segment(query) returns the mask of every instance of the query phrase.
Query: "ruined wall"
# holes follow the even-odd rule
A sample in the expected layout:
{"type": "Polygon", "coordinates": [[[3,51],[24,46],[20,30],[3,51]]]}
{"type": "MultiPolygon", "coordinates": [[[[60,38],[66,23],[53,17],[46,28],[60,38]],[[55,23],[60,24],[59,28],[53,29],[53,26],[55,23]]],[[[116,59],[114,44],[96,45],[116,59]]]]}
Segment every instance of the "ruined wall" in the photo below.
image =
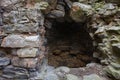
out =
{"type": "MultiPolygon", "coordinates": [[[[109,66],[105,68],[105,72],[106,70],[107,72],[111,77],[111,75],[115,77],[116,79],[120,79],[120,70],[118,69],[120,65],[120,61],[119,56],[120,58],[119,51],[120,51],[119,44],[120,43],[119,38],[120,37],[119,34],[120,30],[119,32],[120,24],[120,13],[119,2],[118,1],[120,0],[115,0],[118,4],[113,1],[115,3],[110,3],[109,4],[109,0],[108,3],[103,2],[95,3],[94,7],[96,8],[96,11],[92,18],[92,22],[91,20],[92,26],[91,24],[92,29],[92,33],[94,33],[94,38],[97,43],[97,47],[98,53],[96,54],[95,52],[95,56],[100,58],[98,59],[100,59],[102,64],[109,65],[109,66]]],[[[111,2],[112,2],[112,0],[110,1],[111,2]]]]}
{"type": "Polygon", "coordinates": [[[1,0],[0,5],[1,5],[0,9],[1,13],[0,18],[1,16],[0,27],[1,44],[0,53],[0,65],[2,74],[1,75],[0,80],[5,79],[3,80],[12,79],[22,79],[20,80],[26,79],[30,79],[35,77],[39,71],[40,71],[43,60],[42,60],[44,56],[45,51],[44,40],[45,29],[43,25],[44,23],[44,18],[38,6],[35,6],[28,2],[25,3],[25,1],[19,0],[1,0]]]}
{"type": "MultiPolygon", "coordinates": [[[[72,13],[73,19],[76,21],[81,22],[80,16],[81,17],[84,15],[82,14],[80,15],[81,11],[85,13],[84,16],[85,17],[87,17],[88,21],[88,25],[87,27],[91,36],[92,37],[93,37],[94,42],[94,46],[96,46],[96,50],[93,55],[93,56],[98,58],[100,59],[102,64],[106,65],[110,65],[104,69],[111,77],[111,75],[115,77],[115,79],[120,79],[120,71],[119,69],[120,65],[120,61],[119,57],[120,57],[119,53],[120,49],[119,45],[120,41],[119,37],[120,19],[120,1],[118,0],[100,0],[102,1],[96,0],[91,0],[93,1],[85,0],[80,0],[78,1],[82,3],[77,3],[77,2],[73,4],[73,8],[72,13]],[[78,7],[77,10],[76,7],[77,7],[78,7]],[[80,4],[83,3],[85,4],[80,4]],[[75,12],[75,8],[76,10],[75,12]],[[85,5],[86,4],[88,5],[85,5]]],[[[83,17],[82,20],[83,22],[83,17]]]]}
{"type": "MultiPolygon", "coordinates": [[[[47,50],[45,48],[45,41],[46,41],[44,36],[45,34],[45,27],[49,28],[51,27],[51,23],[55,20],[60,21],[64,21],[65,19],[69,21],[74,21],[78,23],[84,23],[88,25],[85,28],[90,34],[93,39],[96,52],[94,52],[93,56],[100,59],[102,64],[107,65],[107,68],[105,68],[105,71],[111,76],[115,77],[116,79],[120,79],[120,58],[119,60],[120,54],[119,56],[120,48],[120,35],[119,37],[120,31],[120,0],[0,0],[0,45],[1,43],[0,52],[0,71],[1,73],[0,78],[1,80],[18,79],[35,79],[34,77],[39,73],[40,73],[44,70],[43,67],[46,63],[44,56],[47,50]]],[[[38,79],[40,78],[35,77],[38,79]]]]}

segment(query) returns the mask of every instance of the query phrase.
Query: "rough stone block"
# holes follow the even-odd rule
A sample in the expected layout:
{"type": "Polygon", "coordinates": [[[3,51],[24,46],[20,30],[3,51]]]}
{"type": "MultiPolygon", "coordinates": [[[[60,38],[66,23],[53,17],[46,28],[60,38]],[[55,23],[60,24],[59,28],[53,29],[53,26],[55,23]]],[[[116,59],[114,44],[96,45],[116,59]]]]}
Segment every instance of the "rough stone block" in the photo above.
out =
{"type": "Polygon", "coordinates": [[[111,66],[107,66],[105,69],[106,72],[113,77],[118,80],[120,80],[120,70],[119,69],[115,69],[115,68],[111,66]]]}
{"type": "Polygon", "coordinates": [[[12,61],[12,65],[19,67],[30,68],[35,68],[37,65],[38,59],[36,58],[23,58],[13,57],[12,61]]]}
{"type": "Polygon", "coordinates": [[[4,47],[18,48],[21,47],[39,47],[40,43],[39,45],[40,41],[39,40],[39,35],[30,35],[16,34],[11,34],[13,35],[9,35],[3,39],[1,46],[4,47]]]}
{"type": "Polygon", "coordinates": [[[86,13],[88,17],[89,15],[93,14],[93,10],[91,6],[90,5],[86,5],[78,2],[74,2],[71,9],[70,14],[71,17],[74,21],[79,22],[84,22],[86,19],[86,15],[85,15],[86,13]]]}
{"type": "Polygon", "coordinates": [[[36,57],[36,56],[39,52],[40,51],[36,48],[25,48],[17,50],[17,53],[18,57],[36,57]]]}
{"type": "Polygon", "coordinates": [[[13,33],[17,32],[21,33],[26,32],[37,32],[38,30],[38,23],[29,23],[27,24],[12,24],[4,25],[2,29],[3,29],[4,33],[13,33]]]}
{"type": "Polygon", "coordinates": [[[5,66],[9,64],[10,63],[10,59],[6,57],[2,58],[0,58],[0,66],[5,66]]]}
{"type": "Polygon", "coordinates": [[[29,75],[27,70],[23,68],[10,66],[7,66],[3,71],[3,75],[2,76],[9,79],[14,79],[12,78],[17,79],[23,80],[24,79],[28,79],[29,75]]]}
{"type": "Polygon", "coordinates": [[[39,28],[39,24],[40,20],[38,22],[38,18],[41,17],[41,13],[40,12],[38,13],[39,12],[35,9],[30,10],[32,9],[30,9],[20,8],[17,10],[13,10],[7,13],[4,13],[3,16],[4,17],[3,20],[3,25],[4,23],[3,27],[3,31],[6,33],[10,33],[17,32],[21,33],[26,32],[37,32],[38,28],[39,28]]]}
{"type": "Polygon", "coordinates": [[[35,23],[33,22],[37,23],[38,21],[38,17],[42,16],[41,15],[40,11],[38,14],[38,11],[35,9],[28,9],[24,8],[20,8],[17,10],[13,10],[8,13],[4,13],[3,15],[4,17],[3,21],[7,23],[4,24],[17,24],[18,23],[22,24],[35,23]],[[6,22],[7,21],[9,22],[6,22]]]}
{"type": "Polygon", "coordinates": [[[83,80],[103,80],[99,75],[95,74],[89,74],[91,75],[87,75],[83,76],[83,80]]]}

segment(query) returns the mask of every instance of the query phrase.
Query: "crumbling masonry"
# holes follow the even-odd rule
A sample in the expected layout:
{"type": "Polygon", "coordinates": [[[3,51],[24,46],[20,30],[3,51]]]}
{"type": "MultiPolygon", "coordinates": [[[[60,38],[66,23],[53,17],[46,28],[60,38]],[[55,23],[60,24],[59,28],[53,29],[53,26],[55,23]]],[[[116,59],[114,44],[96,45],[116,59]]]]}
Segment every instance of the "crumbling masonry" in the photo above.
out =
{"type": "MultiPolygon", "coordinates": [[[[0,80],[36,80],[53,80],[52,78],[44,79],[45,74],[48,64],[47,57],[50,61],[51,60],[49,64],[55,66],[63,66],[74,67],[74,65],[78,67],[85,66],[89,62],[98,60],[97,61],[106,68],[103,69],[109,77],[120,80],[120,43],[120,0],[0,0],[0,56],[0,80]],[[63,35],[63,41],[56,40],[54,36],[61,37],[63,35]],[[67,29],[68,28],[62,29],[67,26],[71,30],[70,34],[66,33],[67,29]],[[64,30],[63,34],[58,36],[55,32],[60,32],[64,30]],[[66,61],[66,65],[60,64],[58,62],[66,61]],[[79,43],[83,45],[81,49],[81,45],[78,46],[79,43]],[[84,53],[89,54],[84,56],[83,57],[84,53]],[[79,38],[80,35],[85,36],[79,38]],[[56,54],[52,56],[50,53],[56,54]],[[68,65],[69,62],[74,63],[68,65]],[[74,45],[74,48],[69,47],[74,45]],[[77,53],[82,53],[80,55],[77,53]],[[53,64],[53,60],[54,62],[56,64],[53,64]],[[50,42],[50,44],[46,42],[50,42]],[[52,48],[51,46],[52,43],[52,48]],[[73,59],[74,56],[74,61],[73,59]]],[[[68,78],[64,80],[69,80],[68,78]]],[[[54,79],[57,80],[59,79],[54,79]]]]}

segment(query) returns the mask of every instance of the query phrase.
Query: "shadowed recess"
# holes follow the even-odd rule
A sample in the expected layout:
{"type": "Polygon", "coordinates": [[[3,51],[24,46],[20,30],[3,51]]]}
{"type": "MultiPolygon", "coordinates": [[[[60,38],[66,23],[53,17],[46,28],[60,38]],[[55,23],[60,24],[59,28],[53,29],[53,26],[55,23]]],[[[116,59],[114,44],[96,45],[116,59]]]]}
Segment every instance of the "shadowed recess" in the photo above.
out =
{"type": "Polygon", "coordinates": [[[84,28],[85,25],[81,23],[82,24],[80,24],[73,22],[58,22],[56,21],[52,23],[53,25],[51,29],[46,29],[47,32],[46,35],[48,43],[47,45],[49,49],[48,54],[48,64],[55,67],[61,66],[76,67],[82,67],[86,65],[86,64],[92,62],[90,61],[94,61],[94,58],[92,56],[94,49],[92,40],[89,34],[84,28]]]}

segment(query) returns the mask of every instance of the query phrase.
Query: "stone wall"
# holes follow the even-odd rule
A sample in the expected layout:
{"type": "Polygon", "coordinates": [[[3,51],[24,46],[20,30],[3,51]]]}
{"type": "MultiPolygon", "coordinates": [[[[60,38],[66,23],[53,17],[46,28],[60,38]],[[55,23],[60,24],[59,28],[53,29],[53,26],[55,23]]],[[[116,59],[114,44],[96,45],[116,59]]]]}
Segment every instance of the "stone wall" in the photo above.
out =
{"type": "MultiPolygon", "coordinates": [[[[120,58],[119,60],[120,54],[119,56],[120,48],[120,35],[119,37],[120,31],[120,0],[0,0],[0,45],[1,43],[0,52],[0,71],[1,75],[0,76],[0,80],[29,79],[41,79],[37,77],[34,77],[39,73],[44,72],[45,64],[47,64],[46,60],[44,56],[47,52],[45,45],[46,40],[45,37],[45,26],[46,28],[50,28],[52,27],[52,23],[55,19],[56,20],[60,22],[65,20],[70,21],[74,21],[78,23],[83,23],[87,25],[85,28],[89,33],[93,39],[94,43],[93,45],[94,45],[96,51],[94,52],[93,56],[100,59],[102,64],[106,65],[105,71],[106,71],[108,75],[114,77],[114,78],[119,80],[120,78],[120,58]]],[[[40,73],[39,76],[41,75],[40,73]]]]}
{"type": "MultiPolygon", "coordinates": [[[[21,80],[25,79],[34,78],[40,70],[42,65],[43,60],[45,51],[44,40],[45,29],[43,25],[44,23],[44,18],[39,8],[28,3],[24,5],[25,1],[24,2],[21,0],[1,0],[1,5],[0,9],[1,13],[0,18],[1,16],[1,27],[0,34],[1,38],[0,59],[0,65],[2,74],[0,78],[0,80],[4,80],[11,79],[11,80],[16,79],[21,79],[21,80]],[[28,6],[29,4],[29,8],[28,6]]],[[[36,2],[35,4],[37,4],[36,2]]]]}
{"type": "Polygon", "coordinates": [[[74,2],[72,6],[70,15],[73,20],[77,22],[82,22],[87,19],[86,24],[88,25],[86,29],[88,29],[89,33],[93,39],[94,41],[95,51],[93,55],[94,57],[99,58],[101,63],[104,65],[108,65],[104,70],[106,71],[108,75],[114,77],[114,79],[120,79],[120,71],[119,69],[120,65],[120,61],[119,57],[120,57],[119,53],[120,49],[119,44],[120,43],[119,39],[120,17],[120,4],[119,6],[120,1],[118,0],[107,0],[103,1],[95,0],[89,1],[91,0],[79,0],[79,2],[74,2]]]}

